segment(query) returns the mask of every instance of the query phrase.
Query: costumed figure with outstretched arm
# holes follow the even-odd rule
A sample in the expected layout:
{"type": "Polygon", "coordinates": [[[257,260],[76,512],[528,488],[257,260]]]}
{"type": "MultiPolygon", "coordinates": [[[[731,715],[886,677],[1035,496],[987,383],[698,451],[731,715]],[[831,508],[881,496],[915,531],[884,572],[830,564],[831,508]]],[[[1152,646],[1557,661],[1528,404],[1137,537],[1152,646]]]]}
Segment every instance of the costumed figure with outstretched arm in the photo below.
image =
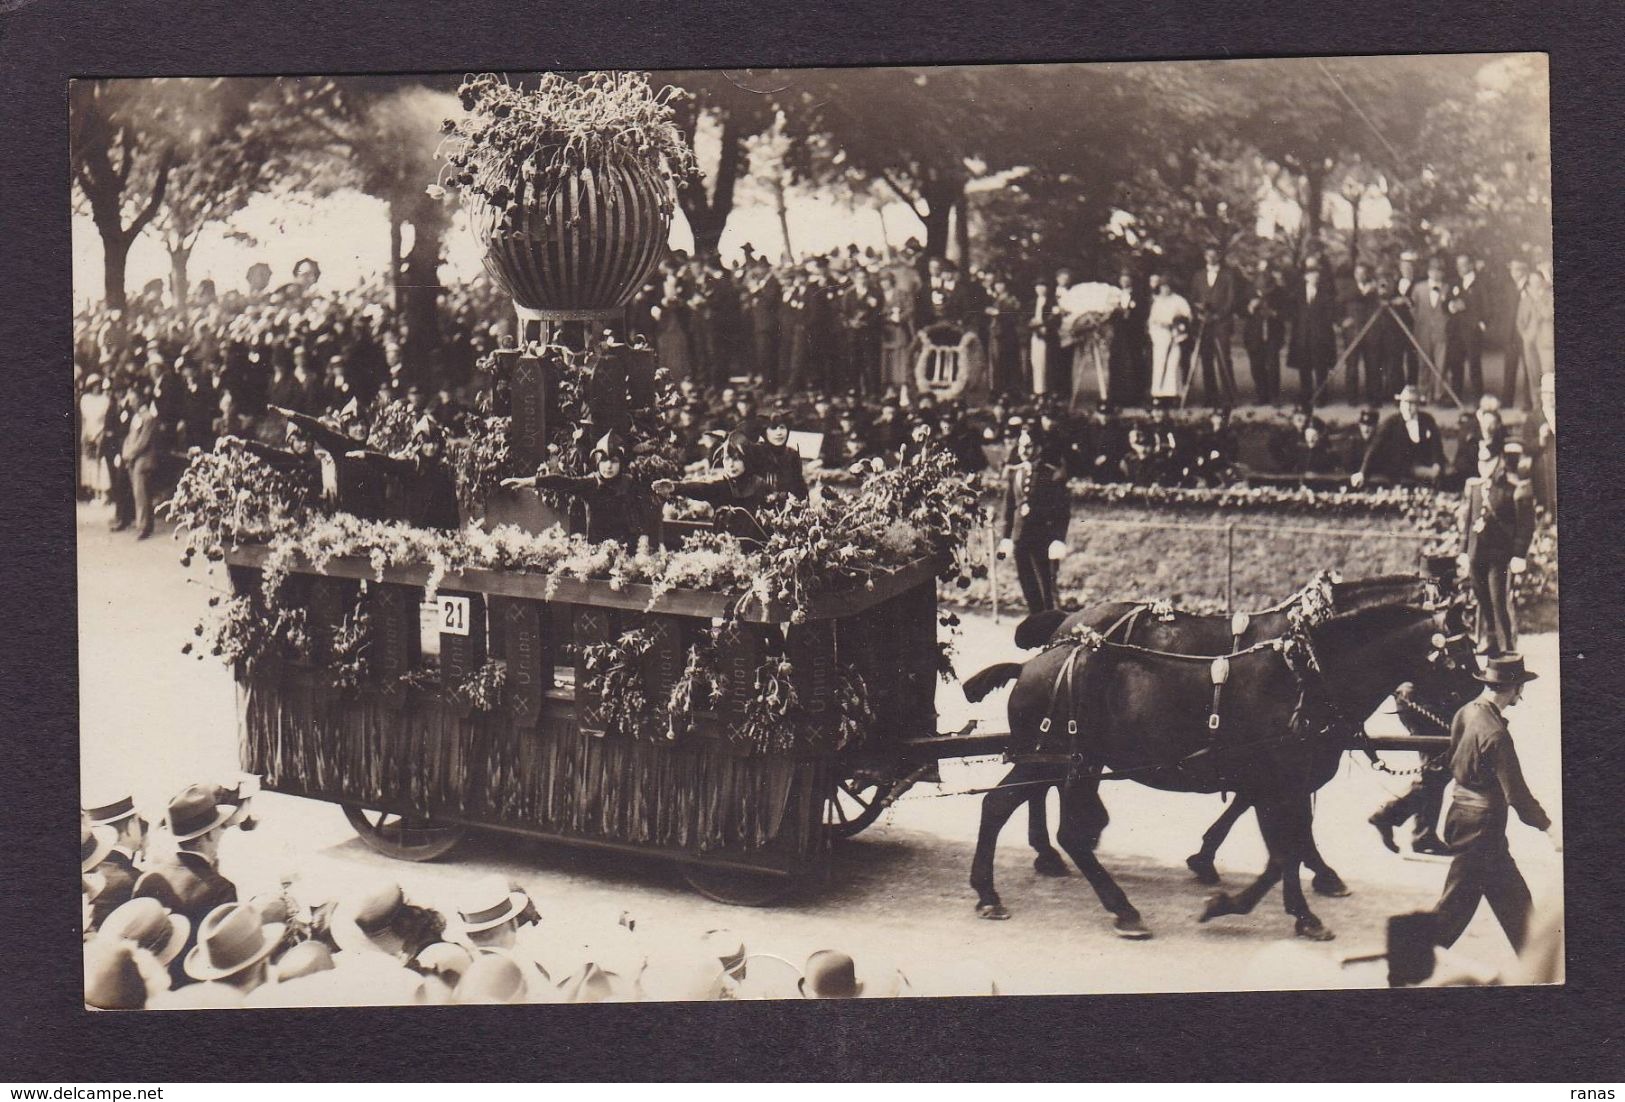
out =
{"type": "Polygon", "coordinates": [[[444,440],[442,428],[427,415],[415,422],[413,430],[414,454],[403,459],[363,448],[350,451],[346,458],[370,465],[376,472],[398,479],[401,485],[407,522],[421,528],[457,529],[461,523],[454,476],[443,460],[444,440]]]}
{"type": "Polygon", "coordinates": [[[350,452],[366,447],[367,427],[356,400],[352,399],[336,416],[338,430],[317,419],[287,408],[270,406],[310,441],[313,451],[322,467],[325,497],[329,463],[333,480],[334,494],[331,500],[334,506],[364,519],[385,519],[385,484],[381,473],[372,465],[352,458],[350,452]]]}
{"type": "Polygon", "coordinates": [[[533,477],[503,479],[503,488],[531,488],[556,491],[580,497],[586,508],[586,536],[593,544],[613,540],[630,549],[636,548],[639,537],[647,533],[650,508],[649,496],[625,472],[627,453],[620,436],[612,430],[598,440],[590,456],[595,469],[593,475],[571,476],[539,469],[533,477]]]}
{"type": "Polygon", "coordinates": [[[719,448],[713,460],[720,476],[682,480],[660,479],[652,484],[653,492],[662,497],[678,496],[706,502],[715,510],[717,529],[739,535],[752,536],[761,534],[756,519],[757,511],[765,504],[771,489],[768,479],[751,469],[751,442],[742,432],[734,431],[719,448]]]}

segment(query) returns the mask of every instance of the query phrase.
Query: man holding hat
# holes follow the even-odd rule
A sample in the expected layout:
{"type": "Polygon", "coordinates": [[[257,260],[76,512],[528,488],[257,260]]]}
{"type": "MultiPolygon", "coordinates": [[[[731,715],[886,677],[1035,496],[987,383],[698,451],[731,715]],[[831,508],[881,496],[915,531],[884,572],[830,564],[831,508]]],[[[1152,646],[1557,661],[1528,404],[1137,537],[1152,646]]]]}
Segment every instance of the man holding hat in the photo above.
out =
{"type": "Polygon", "coordinates": [[[1491,440],[1484,440],[1478,448],[1478,476],[1466,482],[1458,518],[1465,565],[1477,613],[1477,645],[1480,653],[1500,654],[1512,651],[1517,644],[1512,617],[1511,575],[1524,572],[1535,525],[1533,490],[1526,482],[1513,483],[1508,474],[1523,460],[1524,447],[1516,441],[1505,442],[1498,451],[1491,440]]]}
{"type": "Polygon", "coordinates": [[[185,916],[190,922],[195,936],[203,919],[219,907],[237,900],[236,886],[217,870],[219,845],[224,829],[238,808],[218,802],[214,786],[191,785],[169,802],[165,822],[178,847],[174,855],[155,863],[137,880],[133,894],[136,898],[154,898],[168,910],[185,916]]]}
{"type": "Polygon", "coordinates": [[[1463,707],[1452,720],[1450,766],[1456,788],[1444,825],[1444,840],[1454,857],[1437,906],[1439,945],[1452,946],[1468,926],[1482,900],[1486,898],[1516,952],[1523,949],[1531,907],[1531,894],[1508,848],[1505,834],[1509,806],[1528,825],[1547,833],[1555,849],[1562,850],[1549,818],[1527,787],[1504,714],[1522,698],[1523,686],[1539,676],[1526,671],[1521,655],[1505,654],[1489,658],[1478,678],[1486,686],[1482,694],[1463,707]]]}

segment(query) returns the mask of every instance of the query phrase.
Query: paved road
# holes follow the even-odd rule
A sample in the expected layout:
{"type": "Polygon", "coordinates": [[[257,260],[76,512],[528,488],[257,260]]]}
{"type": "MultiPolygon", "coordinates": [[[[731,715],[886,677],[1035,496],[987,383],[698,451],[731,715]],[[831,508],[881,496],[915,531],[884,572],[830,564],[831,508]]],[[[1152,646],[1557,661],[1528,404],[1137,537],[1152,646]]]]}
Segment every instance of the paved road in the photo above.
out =
{"type": "MultiPolygon", "coordinates": [[[[739,932],[751,950],[799,961],[821,946],[846,948],[879,991],[892,986],[899,968],[918,993],[964,992],[991,974],[1005,993],[1221,990],[1380,984],[1380,968],[1339,968],[1341,957],[1380,948],[1385,916],[1432,904],[1444,877],[1443,863],[1398,858],[1384,851],[1363,819],[1400,781],[1380,775],[1352,756],[1317,799],[1317,834],[1323,852],[1356,891],[1346,900],[1311,900],[1338,938],[1325,946],[1293,941],[1276,891],[1250,916],[1195,923],[1206,892],[1190,878],[1182,861],[1221,806],[1218,798],[1161,793],[1130,784],[1106,786],[1112,821],[1099,851],[1157,935],[1147,943],[1121,942],[1082,878],[1048,879],[1033,874],[1021,812],[1006,830],[997,868],[999,888],[1015,917],[1003,924],[978,920],[966,880],[977,828],[978,799],[937,795],[994,783],[1004,771],[995,761],[944,763],[942,786],[920,786],[869,831],[838,849],[831,883],[781,906],[756,910],[717,905],[694,894],[665,863],[492,835],[473,838],[441,862],[420,866],[390,861],[365,849],[333,805],[268,793],[258,800],[261,829],[226,837],[222,865],[247,894],[274,886],[284,873],[298,873],[301,895],[310,900],[367,879],[397,878],[413,897],[450,909],[461,887],[494,871],[526,884],[548,921],[569,925],[630,912],[656,940],[726,926],[739,932]]],[[[228,775],[236,766],[234,686],[225,667],[179,654],[211,590],[208,576],[180,568],[176,546],[162,536],[143,542],[107,533],[102,508],[79,506],[82,762],[87,784],[103,776],[127,779],[139,801],[157,813],[167,796],[193,780],[228,775]]],[[[1526,640],[1532,666],[1544,674],[1513,718],[1534,792],[1557,814],[1559,774],[1556,637],[1526,640]]],[[[966,615],[957,663],[962,675],[1012,655],[1011,621],[966,615]]],[[[1514,824],[1512,844],[1539,900],[1560,896],[1561,863],[1537,833],[1514,824]]],[[[1228,886],[1237,887],[1263,865],[1264,849],[1250,817],[1239,824],[1219,861],[1228,886]]],[[[1498,967],[1512,958],[1486,907],[1459,947],[1464,954],[1498,967]]],[[[943,730],[975,714],[999,723],[1005,693],[972,709],[954,685],[938,693],[943,730]]],[[[1390,716],[1372,726],[1398,728],[1390,716]]]]}

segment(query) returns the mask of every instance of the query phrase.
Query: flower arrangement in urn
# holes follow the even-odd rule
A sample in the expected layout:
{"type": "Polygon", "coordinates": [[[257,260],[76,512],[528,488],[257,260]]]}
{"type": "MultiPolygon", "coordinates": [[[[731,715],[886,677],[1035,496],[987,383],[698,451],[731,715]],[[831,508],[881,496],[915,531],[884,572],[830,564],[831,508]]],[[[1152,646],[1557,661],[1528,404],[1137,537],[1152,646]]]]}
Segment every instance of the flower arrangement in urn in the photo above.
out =
{"type": "Polygon", "coordinates": [[[678,188],[699,175],[694,156],[674,118],[673,100],[682,93],[670,87],[655,90],[644,73],[596,72],[573,78],[544,73],[534,88],[525,88],[493,74],[470,76],[457,92],[467,116],[443,123],[442,168],[428,193],[443,198],[455,190],[468,213],[488,271],[521,309],[600,313],[621,307],[645,280],[665,246],[678,188]]]}

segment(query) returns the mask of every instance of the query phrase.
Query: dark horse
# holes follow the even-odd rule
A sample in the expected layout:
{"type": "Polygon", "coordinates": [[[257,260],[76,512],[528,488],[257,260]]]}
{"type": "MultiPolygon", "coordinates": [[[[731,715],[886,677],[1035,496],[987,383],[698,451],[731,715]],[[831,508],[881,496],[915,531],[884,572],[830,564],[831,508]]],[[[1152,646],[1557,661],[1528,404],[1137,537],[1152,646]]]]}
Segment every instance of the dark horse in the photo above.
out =
{"type": "MultiPolygon", "coordinates": [[[[1269,609],[1234,615],[1197,613],[1133,602],[1108,602],[1069,612],[1059,610],[1040,612],[1026,618],[1016,627],[1015,642],[1026,650],[1041,647],[1057,636],[1084,627],[1103,633],[1110,641],[1136,644],[1153,649],[1193,655],[1219,655],[1242,649],[1262,640],[1280,637],[1288,630],[1290,615],[1318,602],[1339,613],[1395,603],[1431,603],[1439,597],[1437,581],[1430,577],[1400,573],[1336,582],[1323,572],[1296,594],[1269,609]]],[[[1201,848],[1185,862],[1202,884],[1217,884],[1220,878],[1215,867],[1216,854],[1236,822],[1252,807],[1245,799],[1231,799],[1217,820],[1203,834],[1201,848]]],[[[1050,842],[1047,819],[1047,787],[1034,785],[1028,796],[1028,836],[1036,855],[1033,867],[1042,875],[1065,876],[1069,870],[1050,842]]],[[[1320,895],[1343,896],[1351,893],[1339,875],[1324,860],[1315,846],[1304,861],[1314,874],[1312,885],[1320,895]]]]}
{"type": "Polygon", "coordinates": [[[1008,917],[993,884],[993,859],[998,833],[1035,786],[1060,786],[1062,814],[1057,839],[1092,886],[1123,937],[1149,937],[1139,913],[1093,853],[1109,818],[1098,793],[1102,769],[1160,789],[1185,792],[1234,792],[1255,808],[1270,857],[1265,871],[1236,897],[1213,894],[1201,919],[1251,911],[1278,879],[1284,883],[1285,906],[1301,936],[1324,940],[1331,935],[1305,901],[1298,870],[1313,846],[1311,798],[1365,720],[1401,683],[1440,679],[1443,667],[1466,693],[1474,666],[1466,636],[1454,637],[1456,606],[1452,601],[1437,608],[1388,604],[1343,614],[1290,632],[1286,639],[1257,644],[1229,658],[1219,703],[1220,725],[1213,729],[1216,672],[1212,659],[1159,653],[1140,646],[1101,642],[1098,636],[1066,636],[1025,664],[1008,663],[989,668],[967,682],[967,696],[974,700],[1012,679],[1016,681],[1008,706],[1014,768],[985,800],[971,879],[982,917],[1008,917]]]}

